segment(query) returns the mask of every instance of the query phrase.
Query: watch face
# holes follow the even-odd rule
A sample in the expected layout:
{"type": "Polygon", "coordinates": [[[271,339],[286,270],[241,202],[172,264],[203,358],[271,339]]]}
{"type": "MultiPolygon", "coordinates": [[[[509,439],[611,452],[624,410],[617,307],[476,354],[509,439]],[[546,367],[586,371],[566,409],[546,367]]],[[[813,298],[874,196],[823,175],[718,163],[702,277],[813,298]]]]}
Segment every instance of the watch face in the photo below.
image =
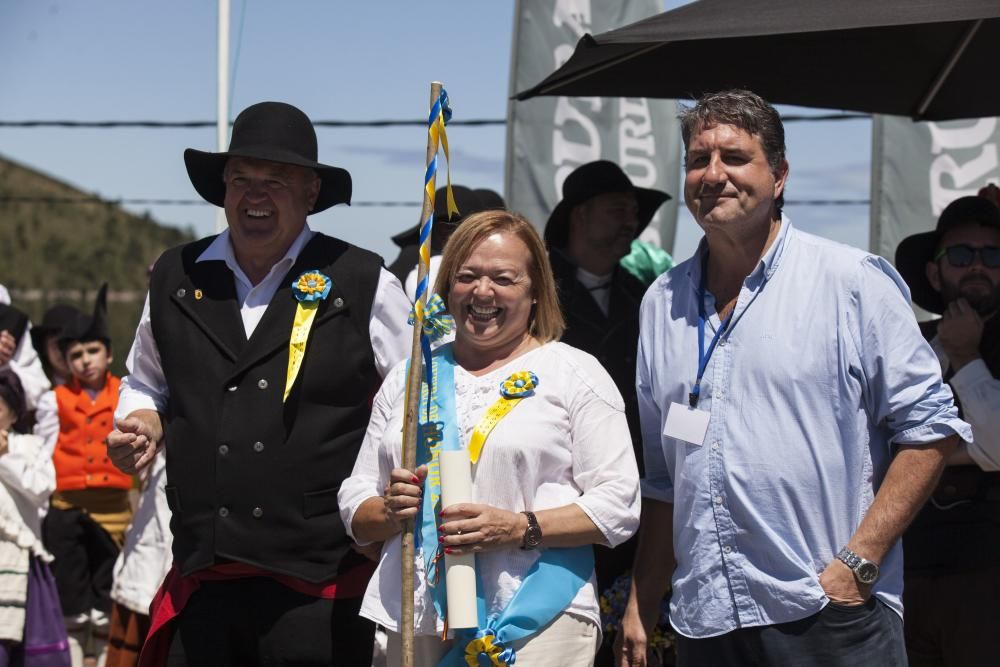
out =
{"type": "Polygon", "coordinates": [[[857,578],[861,583],[869,585],[875,582],[878,577],[879,569],[876,564],[869,562],[864,562],[856,569],[857,578]]]}
{"type": "Polygon", "coordinates": [[[541,543],[541,529],[536,525],[529,525],[524,534],[524,546],[527,548],[536,548],[541,543]]]}

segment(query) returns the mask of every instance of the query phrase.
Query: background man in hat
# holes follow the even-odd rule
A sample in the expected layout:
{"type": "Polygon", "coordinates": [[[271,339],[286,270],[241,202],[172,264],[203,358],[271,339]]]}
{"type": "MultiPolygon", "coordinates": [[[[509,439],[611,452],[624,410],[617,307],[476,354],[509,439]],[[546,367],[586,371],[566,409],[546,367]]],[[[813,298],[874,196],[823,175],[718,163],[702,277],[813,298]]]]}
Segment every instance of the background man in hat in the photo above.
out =
{"type": "Polygon", "coordinates": [[[935,230],[905,238],[897,249],[896,264],[910,288],[915,303],[942,318],[924,322],[921,328],[939,358],[943,374],[953,390],[964,419],[972,425],[974,441],[961,447],[951,459],[931,497],[904,536],[905,568],[905,636],[911,666],[954,665],[959,667],[990,664],[996,661],[996,639],[1000,625],[995,609],[1000,589],[1000,381],[1000,268],[1000,208],[984,196],[957,198],[942,211],[935,230]]]}
{"type": "Polygon", "coordinates": [[[229,227],[222,234],[167,251],[155,264],[119,405],[117,430],[108,437],[110,457],[126,472],[147,466],[161,442],[167,447],[167,497],[172,516],[174,566],[153,603],[151,632],[142,657],[168,655],[167,664],[210,665],[276,664],[363,665],[370,659],[373,628],[356,613],[373,565],[353,552],[338,514],[337,489],[350,472],[369,419],[369,401],[388,369],[410,352],[409,301],[376,255],[310,229],[305,217],[351,198],[351,178],[346,170],[318,163],[316,134],[308,117],[290,104],[264,102],[245,109],[235,120],[229,152],[214,154],[187,149],[184,160],[194,188],[208,201],[225,209],[229,227]]]}
{"type": "MultiPolygon", "coordinates": [[[[563,184],[563,197],[549,217],[544,232],[566,326],[562,341],[594,355],[609,373],[623,396],[637,460],[642,473],[642,453],[635,385],[635,366],[639,332],[639,306],[647,286],[618,264],[630,251],[632,242],[648,225],[657,209],[670,198],[666,192],[634,186],[626,174],[613,162],[601,160],[582,165],[568,175],[563,184]]],[[[595,545],[595,567],[600,595],[604,593],[632,564],[637,539],[633,538],[614,549],[595,545]]],[[[612,664],[612,637],[607,637],[598,658],[597,665],[612,664]]]]}
{"type": "MultiPolygon", "coordinates": [[[[432,229],[430,270],[428,284],[433,285],[436,272],[444,246],[451,234],[464,219],[473,213],[485,210],[505,208],[505,203],[501,196],[490,189],[477,189],[473,190],[461,185],[453,184],[452,189],[458,213],[449,215],[445,187],[439,188],[435,195],[434,225],[432,229]]],[[[416,286],[416,268],[419,261],[419,235],[420,223],[392,237],[393,242],[401,249],[396,259],[388,266],[388,270],[400,279],[408,296],[414,298],[416,286]]]]}
{"type": "Polygon", "coordinates": [[[637,383],[645,456],[642,518],[632,591],[624,619],[622,665],[645,665],[646,634],[658,619],[660,599],[672,576],[670,620],[676,632],[680,665],[906,665],[901,616],[902,570],[901,534],[927,497],[959,437],[971,442],[971,429],[959,419],[933,352],[919,333],[901,277],[883,258],[798,231],[780,211],[788,172],[782,123],[775,108],[752,92],[733,90],[705,95],[681,117],[685,157],[685,202],[705,235],[695,255],[653,282],[642,303],[637,383]]]}

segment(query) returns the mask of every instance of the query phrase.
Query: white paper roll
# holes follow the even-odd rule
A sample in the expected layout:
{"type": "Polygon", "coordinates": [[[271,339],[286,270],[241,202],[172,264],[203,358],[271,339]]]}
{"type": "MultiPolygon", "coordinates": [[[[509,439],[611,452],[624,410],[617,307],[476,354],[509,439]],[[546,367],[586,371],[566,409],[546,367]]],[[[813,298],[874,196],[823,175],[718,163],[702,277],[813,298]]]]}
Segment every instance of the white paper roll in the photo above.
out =
{"type": "MultiPolygon", "coordinates": [[[[476,588],[475,558],[473,554],[453,555],[445,554],[445,577],[447,594],[448,626],[452,628],[478,628],[476,588]]],[[[464,451],[440,451],[441,495],[442,509],[458,503],[472,502],[471,464],[468,453],[464,451]]]]}

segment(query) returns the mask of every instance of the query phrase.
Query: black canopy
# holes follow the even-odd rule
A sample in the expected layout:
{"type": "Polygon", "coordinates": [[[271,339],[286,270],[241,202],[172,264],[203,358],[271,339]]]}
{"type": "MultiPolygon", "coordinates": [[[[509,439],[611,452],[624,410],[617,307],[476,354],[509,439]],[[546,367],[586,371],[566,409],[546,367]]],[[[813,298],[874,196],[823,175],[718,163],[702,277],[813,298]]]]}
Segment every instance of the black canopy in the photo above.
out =
{"type": "Polygon", "coordinates": [[[1000,0],[702,0],[597,36],[584,35],[569,61],[539,84],[515,96],[521,100],[540,95],[693,98],[705,92],[737,87],[751,89],[774,103],[900,115],[936,120],[1000,115],[1000,0]]]}

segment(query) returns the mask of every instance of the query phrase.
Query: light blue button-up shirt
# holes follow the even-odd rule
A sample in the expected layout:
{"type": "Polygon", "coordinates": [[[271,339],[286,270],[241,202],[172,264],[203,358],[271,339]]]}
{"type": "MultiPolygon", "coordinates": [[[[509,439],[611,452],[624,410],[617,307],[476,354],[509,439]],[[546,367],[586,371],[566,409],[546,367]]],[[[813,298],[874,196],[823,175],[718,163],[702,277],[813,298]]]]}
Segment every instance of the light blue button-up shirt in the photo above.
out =
{"type": "MultiPolygon", "coordinates": [[[[741,287],[732,321],[710,358],[702,383],[698,408],[711,413],[704,443],[691,444],[663,434],[670,403],[686,405],[698,368],[699,285],[705,241],[693,257],[659,278],[650,288],[642,302],[637,384],[645,457],[643,496],[674,504],[673,542],[678,565],[672,577],[671,622],[676,630],[687,637],[713,637],[739,628],[789,622],[818,613],[827,602],[818,577],[852,536],[870,506],[891,461],[894,443],[929,443],[956,433],[971,442],[971,430],[957,415],[949,387],[942,382],[937,358],[920,333],[909,304],[909,291],[896,271],[883,258],[798,231],[784,218],[775,242],[741,287]]],[[[902,552],[898,542],[885,558],[873,593],[901,614],[902,552]]],[[[721,325],[712,294],[705,292],[705,346],[721,325]]]]}

